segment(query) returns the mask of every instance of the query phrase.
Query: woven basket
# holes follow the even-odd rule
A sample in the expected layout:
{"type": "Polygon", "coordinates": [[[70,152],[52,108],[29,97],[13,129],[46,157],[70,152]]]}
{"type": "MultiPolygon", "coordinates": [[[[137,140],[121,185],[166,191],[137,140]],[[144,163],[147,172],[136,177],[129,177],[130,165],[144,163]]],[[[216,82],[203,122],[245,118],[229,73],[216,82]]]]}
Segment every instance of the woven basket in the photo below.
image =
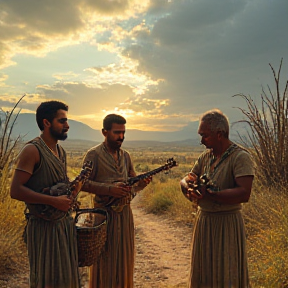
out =
{"type": "Polygon", "coordinates": [[[85,224],[84,222],[83,226],[76,225],[77,238],[78,254],[78,267],[90,266],[97,262],[101,254],[104,250],[107,237],[107,233],[108,215],[106,211],[102,209],[96,208],[94,209],[79,209],[76,214],[75,219],[75,224],[77,224],[80,215],[86,213],[92,215],[98,215],[105,216],[101,223],[94,226],[94,224],[90,227],[84,226],[85,224]]]}

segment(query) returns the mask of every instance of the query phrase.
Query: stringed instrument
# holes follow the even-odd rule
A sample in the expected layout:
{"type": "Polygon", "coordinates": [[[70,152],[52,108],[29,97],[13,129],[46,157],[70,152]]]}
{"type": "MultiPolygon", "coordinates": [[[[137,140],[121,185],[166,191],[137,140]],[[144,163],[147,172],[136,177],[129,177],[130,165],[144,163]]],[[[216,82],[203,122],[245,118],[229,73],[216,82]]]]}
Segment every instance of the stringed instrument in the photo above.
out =
{"type": "Polygon", "coordinates": [[[82,168],[78,176],[76,176],[74,180],[70,182],[60,182],[54,185],[49,189],[44,189],[44,194],[46,190],[48,191],[46,194],[54,196],[66,195],[71,198],[73,202],[72,201],[71,209],[67,212],[58,209],[52,206],[43,204],[26,204],[30,214],[43,219],[51,221],[58,220],[65,217],[67,213],[71,212],[77,208],[77,197],[79,193],[81,188],[79,189],[76,192],[75,189],[76,185],[80,182],[82,182],[81,187],[84,186],[83,185],[90,175],[92,170],[92,163],[93,162],[89,161],[84,163],[82,168]]]}
{"type": "MultiPolygon", "coordinates": [[[[128,186],[133,186],[133,185],[141,180],[146,179],[162,171],[168,170],[176,166],[178,166],[177,162],[172,158],[169,158],[166,164],[159,167],[148,172],[141,174],[138,175],[134,177],[129,177],[125,183],[128,186]]],[[[109,206],[113,208],[113,210],[117,211],[121,211],[122,208],[117,205],[122,206],[123,204],[127,204],[131,202],[134,197],[136,196],[137,192],[133,192],[132,189],[128,196],[123,199],[124,198],[114,199],[116,198],[110,196],[106,197],[107,196],[100,198],[105,201],[105,207],[109,206]]]]}
{"type": "Polygon", "coordinates": [[[155,169],[151,171],[142,174],[136,175],[138,176],[128,178],[127,182],[125,183],[129,186],[131,186],[136,183],[143,179],[145,179],[150,177],[162,171],[171,169],[172,167],[179,166],[173,158],[169,158],[166,164],[155,169]]]}

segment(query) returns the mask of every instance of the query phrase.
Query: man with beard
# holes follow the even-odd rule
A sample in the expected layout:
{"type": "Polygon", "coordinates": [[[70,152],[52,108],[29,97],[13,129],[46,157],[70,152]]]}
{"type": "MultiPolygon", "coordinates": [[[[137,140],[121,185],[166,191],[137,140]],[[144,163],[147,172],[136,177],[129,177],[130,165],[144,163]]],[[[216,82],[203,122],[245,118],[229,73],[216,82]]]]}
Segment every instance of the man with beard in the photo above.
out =
{"type": "Polygon", "coordinates": [[[229,123],[227,118],[219,109],[214,109],[203,114],[200,120],[198,132],[201,138],[201,142],[207,149],[198,158],[190,173],[180,181],[183,194],[190,200],[198,202],[198,210],[196,216],[192,238],[191,269],[188,286],[192,288],[224,287],[245,288],[249,287],[245,234],[244,224],[241,211],[241,204],[249,201],[254,174],[253,162],[248,151],[229,140],[229,123]]]}
{"type": "MultiPolygon", "coordinates": [[[[11,185],[11,197],[26,203],[26,213],[27,222],[24,234],[24,238],[27,245],[30,269],[30,288],[80,288],[79,280],[76,235],[74,223],[69,211],[74,201],[66,195],[52,196],[50,188],[55,184],[68,181],[66,166],[66,154],[63,148],[58,144],[58,140],[65,140],[67,137],[67,132],[69,128],[67,117],[68,106],[62,102],[56,101],[48,101],[40,104],[37,109],[36,114],[37,123],[41,131],[41,135],[25,144],[18,157],[14,174],[11,185]]],[[[76,192],[80,190],[81,184],[77,183],[75,187],[76,192]]]]}
{"type": "Polygon", "coordinates": [[[90,268],[90,288],[133,288],[134,253],[134,227],[132,211],[130,207],[131,195],[132,194],[141,190],[151,181],[151,177],[145,180],[141,180],[132,187],[125,184],[127,178],[136,176],[129,153],[121,148],[124,139],[126,119],[121,116],[116,114],[109,114],[104,119],[102,133],[105,138],[104,142],[95,147],[91,148],[86,154],[84,162],[91,161],[94,163],[90,177],[83,186],[82,190],[95,194],[94,202],[94,206],[104,208],[108,213],[108,232],[107,237],[106,250],[100,257],[99,261],[90,268]]]}

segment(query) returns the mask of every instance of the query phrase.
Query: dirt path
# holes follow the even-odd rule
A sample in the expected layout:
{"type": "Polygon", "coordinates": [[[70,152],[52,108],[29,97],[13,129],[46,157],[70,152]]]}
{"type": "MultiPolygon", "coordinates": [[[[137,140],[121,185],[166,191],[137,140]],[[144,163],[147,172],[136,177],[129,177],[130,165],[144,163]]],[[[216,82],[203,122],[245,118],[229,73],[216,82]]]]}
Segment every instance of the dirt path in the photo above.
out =
{"type": "Polygon", "coordinates": [[[136,231],[136,252],[135,275],[135,288],[186,287],[190,262],[190,250],[191,228],[183,225],[180,226],[179,223],[173,222],[165,217],[146,213],[139,207],[139,203],[136,197],[132,202],[132,207],[136,231]]]}
{"type": "MultiPolygon", "coordinates": [[[[187,280],[190,262],[190,250],[191,228],[172,221],[165,217],[145,213],[139,206],[139,199],[136,197],[131,203],[134,216],[136,244],[135,277],[135,288],[175,288],[186,287],[187,280]]],[[[5,281],[0,281],[0,288],[29,288],[28,281],[28,266],[27,261],[24,264],[26,272],[20,275],[12,275],[5,281]]],[[[81,269],[83,288],[87,288],[87,269],[81,269]]]]}

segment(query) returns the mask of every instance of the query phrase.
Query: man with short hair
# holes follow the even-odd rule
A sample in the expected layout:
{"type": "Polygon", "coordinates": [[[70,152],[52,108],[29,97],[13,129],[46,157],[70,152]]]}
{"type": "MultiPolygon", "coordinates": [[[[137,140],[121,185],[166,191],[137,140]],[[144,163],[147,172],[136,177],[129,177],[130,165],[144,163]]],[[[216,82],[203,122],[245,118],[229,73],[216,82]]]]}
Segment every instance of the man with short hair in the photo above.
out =
{"type": "MultiPolygon", "coordinates": [[[[67,132],[69,128],[67,117],[68,106],[62,102],[56,101],[48,101],[40,104],[37,109],[36,114],[37,123],[41,131],[41,135],[26,143],[19,155],[11,185],[11,189],[10,193],[12,198],[25,202],[30,213],[26,213],[27,221],[24,235],[27,245],[30,268],[30,288],[80,288],[78,268],[78,261],[75,225],[69,211],[74,202],[66,195],[54,196],[50,195],[50,187],[60,182],[68,182],[66,167],[66,154],[63,148],[58,144],[58,140],[65,140],[67,137],[67,132]]],[[[80,191],[81,184],[77,184],[74,192],[80,191]]]]}
{"type": "Polygon", "coordinates": [[[104,142],[92,148],[87,152],[84,162],[91,161],[94,163],[90,177],[83,186],[81,190],[95,194],[94,202],[94,206],[104,208],[108,213],[108,228],[106,250],[100,257],[99,261],[92,266],[90,270],[90,288],[133,288],[134,256],[134,228],[133,217],[130,205],[132,194],[141,190],[150,182],[151,178],[140,181],[131,187],[126,185],[127,178],[136,176],[129,153],[120,148],[124,140],[126,119],[121,116],[116,114],[109,114],[104,119],[102,133],[105,138],[104,142]]]}
{"type": "Polygon", "coordinates": [[[198,206],[192,238],[191,268],[189,280],[189,288],[218,288],[222,287],[245,288],[249,287],[245,233],[244,224],[241,212],[241,203],[248,202],[250,196],[254,174],[253,162],[248,151],[229,140],[229,124],[228,119],[220,110],[216,109],[205,113],[201,116],[198,133],[201,137],[201,142],[207,149],[201,154],[190,172],[180,183],[183,194],[191,201],[197,202],[198,206]]]}

